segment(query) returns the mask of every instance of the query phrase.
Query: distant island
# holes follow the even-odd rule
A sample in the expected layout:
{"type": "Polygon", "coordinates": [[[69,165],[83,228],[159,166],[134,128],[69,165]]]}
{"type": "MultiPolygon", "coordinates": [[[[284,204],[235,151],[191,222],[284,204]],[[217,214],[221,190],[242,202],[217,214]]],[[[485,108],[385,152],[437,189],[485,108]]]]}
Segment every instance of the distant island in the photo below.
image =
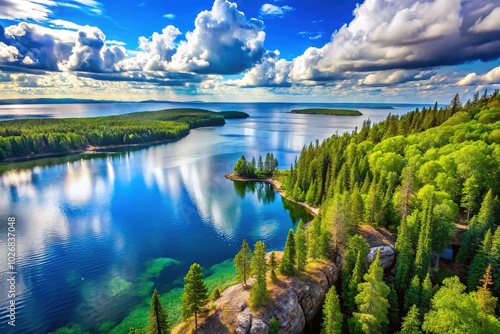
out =
{"type": "Polygon", "coordinates": [[[215,112],[201,109],[187,108],[173,109],[133,113],[100,117],[84,118],[40,118],[0,121],[0,161],[9,162],[73,153],[79,153],[115,147],[148,145],[177,140],[187,135],[191,129],[209,126],[220,126],[225,124],[225,119],[249,117],[247,113],[239,112],[215,112]]]}
{"type": "Polygon", "coordinates": [[[308,108],[306,109],[296,109],[291,111],[291,113],[300,114],[316,114],[327,115],[348,116],[361,116],[362,114],[359,110],[338,109],[316,108],[308,108]]]}

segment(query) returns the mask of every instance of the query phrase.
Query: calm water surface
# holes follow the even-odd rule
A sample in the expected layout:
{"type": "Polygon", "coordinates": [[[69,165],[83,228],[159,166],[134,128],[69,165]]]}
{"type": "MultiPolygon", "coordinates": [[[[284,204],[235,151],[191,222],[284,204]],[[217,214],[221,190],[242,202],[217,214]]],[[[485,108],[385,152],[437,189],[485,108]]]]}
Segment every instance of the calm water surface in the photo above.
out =
{"type": "Polygon", "coordinates": [[[39,105],[0,106],[0,119],[40,116],[47,117],[85,117],[187,106],[215,110],[238,110],[247,112],[252,116],[243,120],[229,120],[225,126],[197,129],[180,141],[138,150],[120,150],[91,158],[51,159],[51,165],[26,168],[27,164],[16,164],[14,169],[0,175],[0,253],[7,249],[7,216],[15,216],[17,244],[16,325],[14,332],[7,324],[7,257],[0,256],[0,321],[0,333],[46,333],[64,326],[76,325],[91,332],[108,332],[125,319],[132,319],[146,310],[153,286],[161,293],[180,291],[182,280],[192,262],[199,262],[205,270],[205,276],[214,276],[231,266],[231,260],[245,237],[251,245],[262,239],[270,250],[283,248],[288,230],[301,219],[311,219],[303,209],[285,201],[268,185],[235,183],[224,178],[224,174],[230,172],[235,161],[243,154],[248,157],[273,152],[278,159],[280,168],[288,168],[305,144],[327,138],[336,132],[351,131],[368,118],[377,121],[383,120],[389,112],[400,114],[413,110],[415,106],[400,105],[395,109],[373,109],[350,105],[334,105],[334,107],[353,107],[365,113],[360,117],[347,117],[289,114],[290,109],[312,106],[304,104],[207,104],[136,104],[115,104],[39,105]]]}

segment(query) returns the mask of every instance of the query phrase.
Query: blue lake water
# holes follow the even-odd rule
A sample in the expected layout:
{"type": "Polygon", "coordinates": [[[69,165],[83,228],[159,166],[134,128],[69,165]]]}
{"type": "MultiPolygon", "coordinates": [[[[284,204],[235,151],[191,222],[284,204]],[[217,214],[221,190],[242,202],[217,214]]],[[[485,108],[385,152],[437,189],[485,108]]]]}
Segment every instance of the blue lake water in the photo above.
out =
{"type": "Polygon", "coordinates": [[[120,150],[89,157],[74,157],[43,160],[40,165],[10,164],[13,169],[0,175],[0,292],[0,333],[46,333],[64,326],[77,324],[89,332],[98,332],[98,327],[108,320],[106,332],[132,313],[139,304],[146,305],[154,286],[162,294],[182,286],[182,279],[192,262],[200,262],[207,275],[216,274],[218,264],[233,258],[245,237],[252,246],[257,240],[263,240],[269,249],[282,249],[289,229],[301,219],[311,219],[301,207],[285,201],[269,185],[236,183],[224,178],[224,174],[231,172],[234,162],[243,154],[248,157],[271,152],[279,159],[279,168],[288,168],[305,144],[327,138],[336,132],[351,131],[365,120],[382,121],[389,113],[402,114],[414,109],[415,105],[394,105],[396,109],[374,109],[372,105],[353,105],[250,103],[243,104],[219,103],[114,103],[102,104],[0,106],[0,119],[39,115],[50,117],[85,117],[178,107],[197,107],[216,111],[239,110],[250,114],[249,119],[229,120],[225,126],[195,129],[186,137],[176,142],[135,150],[120,150]],[[17,258],[16,311],[16,330],[7,325],[7,244],[7,219],[10,215],[16,217],[17,258]],[[361,117],[289,114],[289,110],[312,106],[354,108],[364,113],[361,117]]]}

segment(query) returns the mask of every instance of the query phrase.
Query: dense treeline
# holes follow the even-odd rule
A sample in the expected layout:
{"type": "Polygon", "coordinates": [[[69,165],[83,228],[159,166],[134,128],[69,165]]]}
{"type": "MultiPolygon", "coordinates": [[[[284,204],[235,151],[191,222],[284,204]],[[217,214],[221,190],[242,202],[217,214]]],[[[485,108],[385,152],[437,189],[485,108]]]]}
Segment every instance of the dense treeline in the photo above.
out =
{"type": "MultiPolygon", "coordinates": [[[[443,333],[461,327],[463,331],[493,333],[500,331],[500,323],[495,316],[496,300],[500,292],[500,208],[497,195],[500,184],[500,95],[498,90],[491,94],[475,94],[474,99],[462,105],[458,93],[447,108],[434,107],[418,109],[403,116],[389,115],[385,121],[376,124],[366,121],[361,129],[306,146],[292,166],[284,183],[287,194],[297,200],[322,207],[320,213],[307,228],[309,255],[344,253],[344,263],[339,294],[341,307],[346,319],[341,325],[344,331],[355,333],[379,333],[389,331],[443,333]],[[365,275],[364,261],[369,246],[356,232],[362,224],[385,227],[397,234],[396,247],[397,258],[393,273],[383,277],[373,268],[365,275]],[[452,277],[444,280],[441,288],[432,286],[438,281],[439,256],[449,244],[457,222],[467,224],[468,228],[462,237],[458,260],[466,265],[467,275],[460,277],[462,282],[452,277]]],[[[327,324],[337,330],[339,326],[327,324]]],[[[327,310],[336,309],[335,304],[327,310]]]]}
{"type": "Polygon", "coordinates": [[[181,138],[189,133],[189,129],[204,126],[225,125],[224,117],[216,113],[204,110],[194,109],[172,109],[148,112],[141,112],[122,115],[88,118],[40,119],[29,119],[5,121],[0,122],[0,160],[11,157],[22,157],[32,155],[67,152],[84,150],[92,146],[125,145],[147,143],[181,138]]]}
{"type": "Polygon", "coordinates": [[[278,166],[278,160],[274,157],[273,153],[267,153],[264,161],[260,155],[257,163],[254,156],[251,161],[247,161],[246,156],[241,156],[239,160],[235,163],[234,167],[234,171],[236,175],[243,177],[268,177],[273,175],[276,170],[278,166]]]}

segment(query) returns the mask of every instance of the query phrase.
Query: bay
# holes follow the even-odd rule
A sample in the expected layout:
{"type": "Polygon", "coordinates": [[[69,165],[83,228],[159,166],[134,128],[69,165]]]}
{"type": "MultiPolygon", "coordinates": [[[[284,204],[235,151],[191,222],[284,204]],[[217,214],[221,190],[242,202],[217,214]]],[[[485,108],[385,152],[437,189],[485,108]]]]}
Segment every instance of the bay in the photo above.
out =
{"type": "MultiPolygon", "coordinates": [[[[31,117],[89,117],[179,107],[196,107],[215,111],[234,110],[247,112],[251,117],[240,120],[228,120],[226,126],[195,129],[180,141],[135,150],[123,149],[110,151],[94,156],[74,156],[9,165],[10,170],[0,175],[0,249],[7,249],[7,217],[16,216],[17,279],[16,286],[16,323],[15,332],[4,320],[8,316],[6,296],[0,297],[0,333],[46,333],[64,326],[73,326],[76,331],[107,332],[125,327],[128,323],[144,316],[153,286],[165,297],[178,296],[184,276],[192,262],[199,262],[213,283],[224,279],[232,269],[231,260],[245,237],[252,246],[257,240],[263,240],[269,249],[282,249],[289,229],[294,227],[299,219],[309,220],[310,216],[301,207],[286,201],[268,185],[235,183],[224,178],[224,174],[231,172],[235,161],[242,155],[249,157],[272,152],[278,159],[280,169],[288,168],[305,145],[361,126],[364,120],[381,121],[389,114],[402,114],[414,109],[416,105],[389,105],[396,109],[385,109],[380,105],[360,104],[212,103],[105,103],[101,104],[18,105],[0,106],[0,119],[31,117]],[[351,108],[362,111],[363,117],[290,114],[290,110],[310,107],[351,108]]],[[[0,291],[7,291],[7,258],[0,257],[0,291]]]]}

